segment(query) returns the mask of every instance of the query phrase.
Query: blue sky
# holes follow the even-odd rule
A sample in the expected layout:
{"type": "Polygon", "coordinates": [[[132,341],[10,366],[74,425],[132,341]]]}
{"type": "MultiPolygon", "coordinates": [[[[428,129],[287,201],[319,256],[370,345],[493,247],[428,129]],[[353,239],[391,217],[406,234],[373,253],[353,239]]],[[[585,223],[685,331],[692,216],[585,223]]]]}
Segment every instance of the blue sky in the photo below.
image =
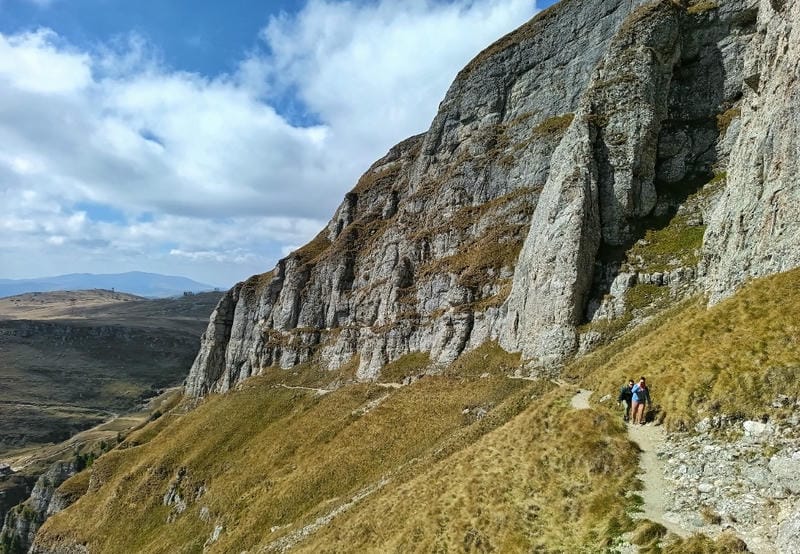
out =
{"type": "Polygon", "coordinates": [[[0,233],[0,278],[19,278],[71,272],[111,272],[137,270],[184,275],[222,287],[271,268],[278,259],[315,235],[362,172],[394,143],[427,128],[441,98],[458,70],[482,48],[530,18],[538,8],[533,0],[382,0],[345,2],[334,0],[287,1],[27,0],[0,0],[0,185],[0,233]]]}

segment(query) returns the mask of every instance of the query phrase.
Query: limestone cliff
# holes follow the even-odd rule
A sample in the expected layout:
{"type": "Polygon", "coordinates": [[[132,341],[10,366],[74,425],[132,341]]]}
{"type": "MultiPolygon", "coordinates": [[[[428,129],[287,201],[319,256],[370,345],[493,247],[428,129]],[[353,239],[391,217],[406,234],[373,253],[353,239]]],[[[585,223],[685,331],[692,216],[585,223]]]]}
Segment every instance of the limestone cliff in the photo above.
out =
{"type": "Polygon", "coordinates": [[[762,0],[759,4],[757,35],[744,59],[745,69],[741,115],[741,128],[728,165],[728,186],[711,219],[706,239],[706,254],[709,266],[708,289],[714,301],[726,296],[747,279],[784,271],[800,265],[800,121],[797,111],[800,101],[800,1],[762,0]]]}
{"type": "Polygon", "coordinates": [[[311,361],[329,369],[352,368],[359,379],[375,379],[385,364],[413,352],[429,352],[433,363],[446,363],[488,340],[498,340],[508,351],[521,351],[531,367],[556,367],[580,347],[579,325],[614,313],[616,297],[638,281],[664,286],[686,281],[692,291],[708,286],[715,296],[727,293],[747,277],[798,266],[797,231],[787,224],[797,219],[791,180],[796,174],[796,121],[788,114],[797,96],[795,77],[798,54],[791,23],[798,23],[798,2],[744,0],[708,1],[564,0],[483,51],[458,74],[428,132],[400,143],[366,172],[338,209],[327,227],[310,243],[279,262],[274,271],[254,277],[230,290],[215,310],[186,383],[188,395],[224,392],[267,366],[291,367],[311,361]],[[704,258],[677,261],[669,270],[625,266],[624,253],[678,215],[700,233],[712,208],[704,258]],[[709,182],[723,181],[729,164],[727,189],[710,193],[688,214],[687,198],[709,182]]]}

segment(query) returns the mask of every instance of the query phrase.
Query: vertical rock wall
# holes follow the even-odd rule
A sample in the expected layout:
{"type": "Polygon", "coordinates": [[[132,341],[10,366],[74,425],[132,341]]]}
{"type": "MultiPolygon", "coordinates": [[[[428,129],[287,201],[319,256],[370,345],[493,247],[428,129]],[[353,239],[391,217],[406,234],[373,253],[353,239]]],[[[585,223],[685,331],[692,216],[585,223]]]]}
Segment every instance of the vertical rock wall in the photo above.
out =
{"type": "Polygon", "coordinates": [[[705,240],[705,255],[709,269],[706,287],[714,303],[730,294],[747,279],[784,271],[800,265],[800,126],[800,1],[760,0],[756,37],[745,57],[740,132],[731,154],[727,174],[727,187],[721,200],[711,217],[705,240]]]}
{"type": "Polygon", "coordinates": [[[679,57],[679,33],[682,10],[670,2],[657,2],[638,9],[628,18],[612,42],[583,99],[581,108],[553,157],[550,176],[535,213],[526,242],[518,262],[508,305],[508,317],[503,344],[509,350],[522,350],[523,356],[538,365],[551,366],[558,364],[578,348],[576,326],[581,323],[594,272],[595,258],[602,241],[614,245],[624,244],[631,239],[630,222],[649,214],[656,204],[655,177],[656,152],[661,122],[665,117],[673,66],[679,57]]]}
{"type": "Polygon", "coordinates": [[[580,102],[593,71],[619,27],[642,0],[564,0],[477,56],[456,78],[428,132],[399,144],[371,167],[345,199],[326,228],[313,242],[281,261],[275,271],[249,280],[229,293],[216,310],[186,384],[190,395],[225,390],[267,366],[289,367],[311,361],[332,369],[357,361],[358,378],[374,378],[384,364],[412,351],[430,351],[433,362],[448,363],[466,349],[499,337],[505,322],[505,307],[516,262],[531,223],[531,218],[550,171],[550,160],[580,102]]]}

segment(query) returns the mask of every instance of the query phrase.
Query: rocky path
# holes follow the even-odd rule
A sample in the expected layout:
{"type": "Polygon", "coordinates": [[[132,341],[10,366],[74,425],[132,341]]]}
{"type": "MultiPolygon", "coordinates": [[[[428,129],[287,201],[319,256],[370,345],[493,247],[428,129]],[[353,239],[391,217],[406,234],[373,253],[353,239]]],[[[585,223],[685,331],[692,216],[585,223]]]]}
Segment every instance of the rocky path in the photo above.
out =
{"type": "Polygon", "coordinates": [[[693,532],[684,528],[676,521],[672,520],[666,512],[666,500],[664,492],[668,486],[664,477],[664,465],[658,458],[656,452],[665,439],[664,431],[662,427],[651,425],[640,425],[628,424],[628,438],[637,445],[641,451],[640,460],[640,478],[644,487],[640,494],[644,500],[642,517],[663,525],[671,532],[685,538],[693,532]]]}

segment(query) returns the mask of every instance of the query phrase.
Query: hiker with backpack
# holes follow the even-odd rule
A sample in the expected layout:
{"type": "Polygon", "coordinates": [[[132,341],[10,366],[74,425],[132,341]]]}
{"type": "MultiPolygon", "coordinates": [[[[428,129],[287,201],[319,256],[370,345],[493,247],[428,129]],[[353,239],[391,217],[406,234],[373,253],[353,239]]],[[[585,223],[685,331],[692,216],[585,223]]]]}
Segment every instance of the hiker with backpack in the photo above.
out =
{"type": "Polygon", "coordinates": [[[645,425],[645,416],[646,406],[652,406],[649,391],[647,386],[645,377],[642,376],[639,382],[633,386],[631,390],[632,394],[632,420],[633,424],[645,425]]]}
{"type": "Polygon", "coordinates": [[[623,419],[626,423],[630,418],[632,399],[632,389],[634,385],[634,380],[629,380],[627,385],[623,385],[620,389],[618,397],[618,403],[624,403],[624,412],[623,419]]]}

